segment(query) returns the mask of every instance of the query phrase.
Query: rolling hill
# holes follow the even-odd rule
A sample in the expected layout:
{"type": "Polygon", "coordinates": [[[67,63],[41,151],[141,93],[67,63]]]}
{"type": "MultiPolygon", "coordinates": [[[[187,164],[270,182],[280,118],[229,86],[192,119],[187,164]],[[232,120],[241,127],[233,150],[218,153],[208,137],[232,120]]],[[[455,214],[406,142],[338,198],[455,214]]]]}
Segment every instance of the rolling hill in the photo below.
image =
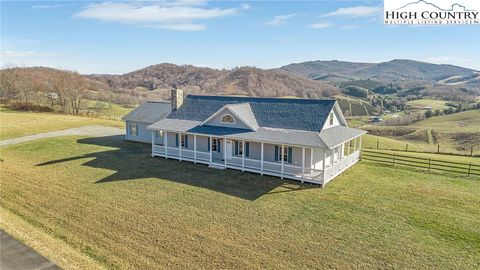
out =
{"type": "Polygon", "coordinates": [[[338,94],[338,89],[334,86],[326,82],[316,81],[282,70],[277,69],[267,70],[251,67],[242,67],[229,70],[223,70],[187,65],[182,66],[163,63],[165,64],[154,65],[122,75],[92,75],[87,77],[98,80],[114,88],[130,89],[141,87],[149,90],[162,89],[183,88],[187,93],[225,95],[242,95],[271,97],[280,96],[290,96],[314,98],[329,97],[338,94]]]}
{"type": "Polygon", "coordinates": [[[360,63],[340,61],[314,61],[292,64],[280,68],[299,75],[318,80],[334,82],[365,80],[371,80],[386,83],[399,83],[409,85],[419,83],[436,83],[455,76],[462,78],[461,82],[467,83],[478,78],[478,71],[471,69],[450,65],[440,65],[417,61],[397,59],[388,62],[374,63],[360,63]]]}

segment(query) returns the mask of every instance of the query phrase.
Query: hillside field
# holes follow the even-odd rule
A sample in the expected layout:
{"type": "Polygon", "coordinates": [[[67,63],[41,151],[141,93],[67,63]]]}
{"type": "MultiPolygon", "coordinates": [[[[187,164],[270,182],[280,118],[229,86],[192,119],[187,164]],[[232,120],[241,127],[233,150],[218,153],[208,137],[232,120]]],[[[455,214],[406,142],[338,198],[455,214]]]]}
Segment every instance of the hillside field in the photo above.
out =
{"type": "Polygon", "coordinates": [[[120,121],[110,120],[98,118],[94,118],[64,114],[26,112],[11,110],[3,106],[0,106],[0,118],[1,122],[0,129],[0,139],[2,140],[16,137],[30,135],[50,131],[60,130],[89,125],[100,125],[118,127],[123,127],[124,123],[120,121]]]}
{"type": "Polygon", "coordinates": [[[119,137],[90,138],[78,137],[64,137],[40,140],[1,148],[1,164],[2,194],[0,201],[3,229],[24,241],[65,269],[79,268],[140,269],[205,268],[254,269],[265,268],[288,269],[335,268],[419,268],[442,269],[476,269],[480,258],[480,211],[480,179],[424,173],[363,161],[347,171],[323,189],[316,186],[231,170],[219,171],[202,165],[150,157],[150,145],[125,142],[119,137]]]}
{"type": "Polygon", "coordinates": [[[470,155],[472,146],[474,155],[480,155],[480,110],[471,110],[458,113],[433,117],[414,123],[408,126],[377,126],[371,125],[361,127],[370,132],[364,145],[369,148],[376,148],[376,141],[380,141],[380,148],[389,149],[404,150],[407,144],[410,151],[435,152],[440,144],[440,152],[447,153],[470,155]]]}
{"type": "Polygon", "coordinates": [[[345,96],[337,96],[335,97],[339,104],[343,113],[346,115],[351,116],[366,116],[377,115],[379,112],[379,110],[367,102],[357,98],[353,98],[345,96]]]}
{"type": "Polygon", "coordinates": [[[427,107],[431,107],[433,111],[438,109],[443,111],[443,110],[448,108],[447,104],[446,106],[447,101],[443,100],[435,99],[420,99],[416,100],[412,100],[407,102],[407,106],[409,110],[423,110],[427,107]]]}

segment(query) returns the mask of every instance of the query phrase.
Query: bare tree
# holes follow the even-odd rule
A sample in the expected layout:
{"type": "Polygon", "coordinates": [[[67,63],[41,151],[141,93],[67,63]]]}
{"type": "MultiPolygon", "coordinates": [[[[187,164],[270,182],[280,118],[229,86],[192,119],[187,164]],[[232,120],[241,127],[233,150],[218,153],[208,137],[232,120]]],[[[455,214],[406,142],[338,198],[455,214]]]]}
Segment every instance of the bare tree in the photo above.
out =
{"type": "Polygon", "coordinates": [[[0,100],[4,102],[10,100],[15,99],[19,95],[18,94],[15,87],[15,78],[14,69],[12,68],[7,68],[9,69],[4,69],[0,71],[0,100]]]}
{"type": "Polygon", "coordinates": [[[25,73],[26,72],[22,72],[19,70],[15,70],[14,73],[14,82],[15,88],[19,95],[21,100],[23,101],[26,106],[29,106],[34,96],[34,93],[33,84],[31,80],[25,73]]]}
{"type": "Polygon", "coordinates": [[[65,89],[65,93],[70,103],[71,107],[71,112],[74,114],[79,114],[81,108],[82,100],[86,94],[87,90],[85,82],[81,76],[76,72],[68,71],[68,79],[64,85],[65,89]]]}

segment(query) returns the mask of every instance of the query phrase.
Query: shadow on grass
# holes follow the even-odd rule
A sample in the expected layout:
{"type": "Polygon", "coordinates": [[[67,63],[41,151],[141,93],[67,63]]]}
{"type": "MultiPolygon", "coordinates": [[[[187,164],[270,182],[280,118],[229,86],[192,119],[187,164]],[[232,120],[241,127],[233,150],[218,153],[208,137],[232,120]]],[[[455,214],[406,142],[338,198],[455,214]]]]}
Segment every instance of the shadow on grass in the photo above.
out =
{"type": "Polygon", "coordinates": [[[82,165],[91,167],[111,170],[116,172],[109,176],[99,180],[95,183],[100,183],[129,180],[136,181],[146,178],[156,178],[208,189],[214,191],[238,197],[247,200],[255,200],[268,193],[275,193],[288,192],[316,188],[316,185],[302,184],[298,182],[285,180],[278,178],[233,170],[218,170],[209,168],[205,165],[184,162],[156,157],[151,157],[151,146],[147,144],[123,141],[124,136],[109,136],[103,137],[80,139],[76,141],[81,144],[88,144],[111,147],[116,149],[86,154],[74,157],[50,161],[39,164],[36,166],[46,166],[86,158],[95,158],[82,165]],[[282,188],[277,191],[272,191],[278,187],[282,188]]]}

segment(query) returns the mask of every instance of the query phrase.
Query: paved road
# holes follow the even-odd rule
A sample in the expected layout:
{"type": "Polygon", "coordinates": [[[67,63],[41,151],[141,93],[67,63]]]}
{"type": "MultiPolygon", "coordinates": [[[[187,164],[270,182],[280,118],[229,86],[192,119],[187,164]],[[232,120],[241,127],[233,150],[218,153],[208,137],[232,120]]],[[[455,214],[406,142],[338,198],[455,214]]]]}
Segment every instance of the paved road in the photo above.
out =
{"type": "Polygon", "coordinates": [[[125,130],[113,127],[100,126],[94,125],[89,126],[85,126],[77,128],[73,128],[64,130],[48,132],[31,135],[10,139],[0,140],[0,146],[4,146],[26,142],[39,139],[55,137],[67,136],[71,136],[75,135],[80,136],[99,136],[97,137],[106,136],[110,136],[124,134],[125,130]]]}
{"type": "Polygon", "coordinates": [[[62,269],[30,248],[14,238],[2,230],[0,230],[0,270],[28,270],[32,269],[45,270],[53,270],[62,269]]]}

